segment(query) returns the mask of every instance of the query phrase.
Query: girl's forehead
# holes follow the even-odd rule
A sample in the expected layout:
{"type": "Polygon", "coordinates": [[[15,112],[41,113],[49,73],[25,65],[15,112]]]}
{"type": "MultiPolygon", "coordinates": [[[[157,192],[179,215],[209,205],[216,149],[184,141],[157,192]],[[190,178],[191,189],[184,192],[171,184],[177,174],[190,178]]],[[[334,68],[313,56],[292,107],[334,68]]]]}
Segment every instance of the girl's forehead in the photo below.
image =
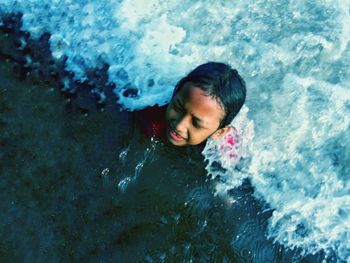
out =
{"type": "Polygon", "coordinates": [[[180,99],[188,101],[191,100],[197,100],[202,98],[203,97],[210,97],[210,95],[206,92],[199,86],[189,82],[186,82],[183,87],[178,94],[182,98],[180,99]]]}
{"type": "Polygon", "coordinates": [[[193,86],[189,86],[184,86],[182,90],[180,90],[184,92],[179,92],[180,98],[179,98],[182,102],[182,103],[187,105],[191,110],[198,114],[202,115],[203,117],[207,117],[211,116],[219,119],[223,118],[225,113],[216,98],[208,94],[199,87],[193,86]]]}

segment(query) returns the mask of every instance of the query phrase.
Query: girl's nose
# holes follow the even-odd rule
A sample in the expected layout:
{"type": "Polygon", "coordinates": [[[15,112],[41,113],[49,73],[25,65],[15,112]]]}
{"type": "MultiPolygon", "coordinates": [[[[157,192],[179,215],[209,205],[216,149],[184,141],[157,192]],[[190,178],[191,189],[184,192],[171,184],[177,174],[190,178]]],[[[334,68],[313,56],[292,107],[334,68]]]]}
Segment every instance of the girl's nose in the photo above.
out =
{"type": "Polygon", "coordinates": [[[181,133],[180,135],[184,136],[185,134],[186,136],[186,133],[188,125],[188,117],[187,115],[184,115],[180,116],[178,120],[175,128],[177,132],[181,133]]]}

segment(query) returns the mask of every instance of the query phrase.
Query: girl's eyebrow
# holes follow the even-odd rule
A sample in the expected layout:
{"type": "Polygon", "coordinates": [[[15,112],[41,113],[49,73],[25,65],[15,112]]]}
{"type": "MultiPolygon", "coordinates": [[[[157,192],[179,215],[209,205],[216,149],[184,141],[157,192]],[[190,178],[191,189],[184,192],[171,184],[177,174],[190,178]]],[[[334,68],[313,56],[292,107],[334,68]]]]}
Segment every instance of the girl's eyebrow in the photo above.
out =
{"type": "Polygon", "coordinates": [[[174,103],[181,105],[182,105],[182,104],[179,98],[176,98],[174,101],[174,103]]]}
{"type": "Polygon", "coordinates": [[[175,99],[174,102],[175,104],[182,105],[180,101],[178,100],[180,99],[175,99]]]}

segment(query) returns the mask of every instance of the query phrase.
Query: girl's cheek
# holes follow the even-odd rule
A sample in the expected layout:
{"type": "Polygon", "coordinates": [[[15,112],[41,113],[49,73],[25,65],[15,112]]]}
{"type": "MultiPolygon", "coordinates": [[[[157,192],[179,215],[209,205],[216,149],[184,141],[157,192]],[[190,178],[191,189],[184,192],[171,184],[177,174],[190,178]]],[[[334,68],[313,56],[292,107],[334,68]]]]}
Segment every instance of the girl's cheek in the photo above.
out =
{"type": "Polygon", "coordinates": [[[166,119],[169,121],[176,119],[176,112],[174,110],[170,109],[168,109],[166,113],[166,119]]]}
{"type": "Polygon", "coordinates": [[[167,115],[172,116],[174,116],[176,113],[174,109],[171,108],[167,110],[167,115]]]}
{"type": "Polygon", "coordinates": [[[197,145],[201,143],[206,140],[209,136],[201,131],[194,130],[190,130],[192,131],[189,131],[189,141],[188,141],[190,145],[197,145]]]}
{"type": "Polygon", "coordinates": [[[175,121],[178,120],[178,119],[180,115],[179,113],[174,110],[173,109],[170,113],[170,115],[169,115],[171,120],[175,121]]]}

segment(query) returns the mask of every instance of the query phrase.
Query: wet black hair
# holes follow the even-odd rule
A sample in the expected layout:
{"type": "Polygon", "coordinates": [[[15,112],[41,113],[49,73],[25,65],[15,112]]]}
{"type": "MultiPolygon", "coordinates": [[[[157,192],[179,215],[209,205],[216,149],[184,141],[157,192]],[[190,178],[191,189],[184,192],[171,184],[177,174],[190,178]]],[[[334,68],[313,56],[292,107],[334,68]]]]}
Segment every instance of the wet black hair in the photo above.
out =
{"type": "Polygon", "coordinates": [[[231,122],[238,113],[245,102],[246,94],[246,87],[245,82],[242,77],[238,74],[237,70],[232,68],[227,64],[216,62],[208,62],[197,67],[186,76],[179,81],[175,87],[173,97],[177,94],[186,83],[190,82],[194,86],[198,87],[204,91],[204,92],[218,100],[219,104],[224,110],[225,116],[221,122],[219,128],[224,127],[231,123],[231,122]]]}

